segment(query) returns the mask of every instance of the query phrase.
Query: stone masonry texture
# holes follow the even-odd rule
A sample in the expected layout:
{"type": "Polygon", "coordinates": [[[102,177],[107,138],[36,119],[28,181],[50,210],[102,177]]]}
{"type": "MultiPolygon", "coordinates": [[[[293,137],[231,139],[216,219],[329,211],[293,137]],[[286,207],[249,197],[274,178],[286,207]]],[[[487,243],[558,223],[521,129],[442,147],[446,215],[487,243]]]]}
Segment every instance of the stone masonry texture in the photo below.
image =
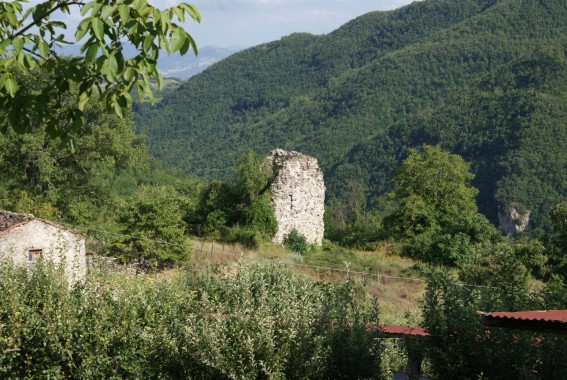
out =
{"type": "Polygon", "coordinates": [[[297,152],[274,149],[268,158],[272,162],[275,178],[272,184],[272,200],[278,225],[278,231],[273,239],[275,243],[282,244],[285,236],[294,229],[304,236],[310,244],[321,245],[324,232],[323,216],[324,212],[325,189],[323,174],[318,165],[317,159],[297,152]]]}

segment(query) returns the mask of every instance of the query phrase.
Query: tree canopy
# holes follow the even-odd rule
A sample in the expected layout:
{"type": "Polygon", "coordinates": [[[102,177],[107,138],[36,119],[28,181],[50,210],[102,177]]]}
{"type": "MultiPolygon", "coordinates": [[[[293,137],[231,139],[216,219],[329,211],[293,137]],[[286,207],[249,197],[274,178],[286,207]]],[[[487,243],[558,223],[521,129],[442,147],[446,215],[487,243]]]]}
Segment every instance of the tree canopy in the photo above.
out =
{"type": "Polygon", "coordinates": [[[409,197],[415,196],[420,198],[438,212],[447,213],[477,211],[475,200],[478,190],[470,185],[475,175],[470,172],[470,165],[461,157],[443,150],[436,146],[425,145],[419,150],[410,148],[408,156],[402,163],[393,179],[395,197],[400,200],[409,197]]]}
{"type": "Polygon", "coordinates": [[[456,217],[477,211],[475,200],[478,190],[470,185],[474,176],[470,171],[470,167],[461,157],[442,150],[438,147],[426,145],[419,150],[410,148],[408,156],[402,163],[393,179],[394,187],[393,198],[400,206],[391,218],[397,220],[396,224],[403,234],[413,234],[433,225],[438,225],[445,217],[456,217]]]}
{"type": "Polygon", "coordinates": [[[469,164],[461,157],[443,150],[435,146],[424,145],[420,150],[410,148],[408,157],[403,161],[393,179],[394,190],[390,197],[397,207],[385,220],[387,227],[394,236],[409,240],[411,244],[410,253],[414,256],[426,261],[451,265],[464,263],[476,244],[497,239],[499,235],[498,231],[491,225],[485,217],[478,213],[475,200],[478,190],[470,185],[474,177],[470,170],[469,164]]]}
{"type": "Polygon", "coordinates": [[[130,94],[135,87],[140,97],[147,96],[153,102],[150,80],[155,79],[160,87],[162,78],[155,66],[161,49],[169,53],[180,52],[183,56],[191,48],[197,53],[195,42],[179,23],[184,23],[186,16],[198,22],[201,16],[195,7],[184,3],[162,10],[149,4],[146,0],[97,0],[82,2],[75,0],[52,0],[44,1],[32,7],[24,8],[25,0],[0,2],[0,80],[1,130],[5,133],[9,125],[15,132],[27,132],[35,125],[42,125],[50,136],[63,138],[72,143],[70,131],[78,128],[83,120],[84,108],[95,90],[108,109],[121,116],[130,108],[132,101],[130,94]],[[64,22],[52,20],[53,15],[59,12],[70,14],[73,8],[78,9],[82,18],[75,32],[75,42],[82,43],[80,56],[64,57],[57,53],[57,47],[68,42],[63,32],[68,27],[64,22]],[[78,85],[78,91],[69,106],[64,105],[62,95],[74,85],[78,85]],[[128,43],[136,48],[136,56],[129,58],[124,56],[124,47],[128,43]],[[35,87],[28,82],[30,72],[39,85],[35,87]]]}

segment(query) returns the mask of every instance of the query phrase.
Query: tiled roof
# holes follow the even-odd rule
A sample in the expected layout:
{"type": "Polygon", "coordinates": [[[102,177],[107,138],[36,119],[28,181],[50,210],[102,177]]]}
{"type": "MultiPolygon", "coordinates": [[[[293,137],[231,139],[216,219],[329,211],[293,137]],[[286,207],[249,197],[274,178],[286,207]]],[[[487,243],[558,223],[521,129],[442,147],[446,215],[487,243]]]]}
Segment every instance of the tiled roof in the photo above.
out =
{"type": "Polygon", "coordinates": [[[31,221],[38,221],[48,225],[50,225],[59,229],[71,232],[71,233],[82,236],[82,234],[76,230],[59,225],[51,221],[34,217],[32,214],[21,214],[10,212],[11,211],[0,210],[0,235],[7,234],[13,228],[31,221]]]}
{"type": "Polygon", "coordinates": [[[546,322],[567,323],[567,310],[546,310],[544,311],[530,311],[508,312],[479,312],[479,316],[480,315],[487,318],[496,319],[506,319],[522,321],[533,321],[546,322]]]}
{"type": "Polygon", "coordinates": [[[0,232],[4,231],[4,230],[8,229],[14,225],[30,220],[34,219],[34,216],[30,214],[21,214],[10,212],[11,211],[0,210],[0,232]]]}

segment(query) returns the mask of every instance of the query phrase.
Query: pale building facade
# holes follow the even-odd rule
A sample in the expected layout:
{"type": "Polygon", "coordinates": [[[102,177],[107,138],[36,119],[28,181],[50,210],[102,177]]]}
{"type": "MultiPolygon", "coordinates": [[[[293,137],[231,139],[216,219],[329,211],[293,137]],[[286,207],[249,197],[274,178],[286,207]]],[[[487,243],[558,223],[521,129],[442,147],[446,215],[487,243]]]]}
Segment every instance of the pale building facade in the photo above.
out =
{"type": "Polygon", "coordinates": [[[32,267],[40,260],[50,261],[57,266],[62,266],[69,281],[75,282],[84,278],[87,271],[87,266],[85,246],[85,239],[81,234],[48,221],[36,218],[31,215],[18,214],[0,210],[0,260],[11,259],[17,265],[32,267]]]}

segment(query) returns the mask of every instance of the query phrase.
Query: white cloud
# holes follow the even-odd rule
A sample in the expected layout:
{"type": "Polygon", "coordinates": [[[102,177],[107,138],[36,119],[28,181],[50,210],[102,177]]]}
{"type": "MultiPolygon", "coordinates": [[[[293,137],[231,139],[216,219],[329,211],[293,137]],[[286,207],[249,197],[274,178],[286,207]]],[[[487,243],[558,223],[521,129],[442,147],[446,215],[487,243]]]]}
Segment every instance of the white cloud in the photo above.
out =
{"type": "MultiPolygon", "coordinates": [[[[199,46],[215,45],[220,46],[250,46],[269,41],[278,39],[282,36],[297,32],[307,32],[315,34],[321,34],[330,32],[352,19],[367,12],[377,10],[389,10],[411,3],[413,0],[184,0],[196,6],[202,14],[202,20],[200,24],[190,21],[185,24],[186,28],[193,36],[199,46]]],[[[71,6],[71,15],[56,15],[55,18],[66,22],[69,27],[68,36],[72,37],[80,16],[77,7],[71,6]]],[[[167,8],[180,3],[180,0],[148,0],[152,4],[160,8],[167,8]]],[[[29,4],[32,6],[42,2],[41,0],[30,0],[29,4]]]]}

